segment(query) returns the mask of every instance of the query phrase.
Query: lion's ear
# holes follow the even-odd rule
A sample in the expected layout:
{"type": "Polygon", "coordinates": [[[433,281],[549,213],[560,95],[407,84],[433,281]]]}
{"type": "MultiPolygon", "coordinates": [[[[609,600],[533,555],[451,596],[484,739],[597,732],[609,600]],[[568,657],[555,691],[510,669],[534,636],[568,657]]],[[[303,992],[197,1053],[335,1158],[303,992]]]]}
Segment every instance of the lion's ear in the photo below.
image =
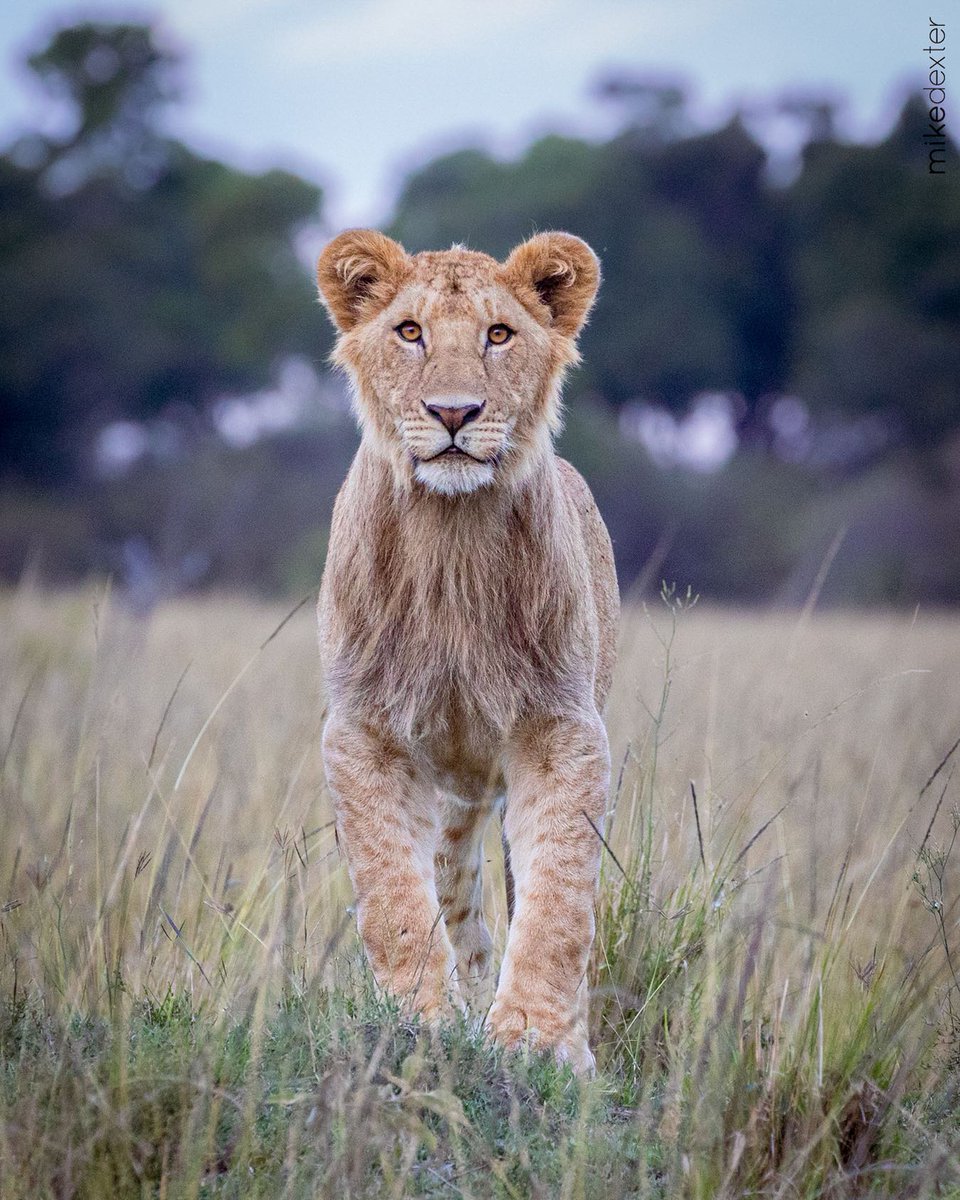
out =
{"type": "Polygon", "coordinates": [[[527,307],[545,306],[550,315],[552,326],[566,336],[575,337],[582,327],[596,296],[600,281],[600,266],[598,258],[585,242],[569,233],[547,232],[535,236],[513,250],[503,267],[505,280],[527,307]]]}
{"type": "Polygon", "coordinates": [[[321,297],[338,328],[344,332],[384,308],[395,296],[409,269],[410,260],[402,246],[378,231],[367,229],[351,229],[340,234],[325,247],[318,262],[317,277],[321,297]]]}

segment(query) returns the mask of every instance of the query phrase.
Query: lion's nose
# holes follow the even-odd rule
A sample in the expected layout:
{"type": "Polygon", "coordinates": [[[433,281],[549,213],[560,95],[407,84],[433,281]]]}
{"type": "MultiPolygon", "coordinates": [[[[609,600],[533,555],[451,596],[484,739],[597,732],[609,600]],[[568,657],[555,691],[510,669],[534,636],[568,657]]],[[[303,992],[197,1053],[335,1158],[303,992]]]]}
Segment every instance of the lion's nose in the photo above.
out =
{"type": "Polygon", "coordinates": [[[448,404],[441,401],[432,401],[425,404],[427,411],[440,421],[451,434],[455,434],[460,428],[478,415],[482,407],[482,403],[474,401],[464,404],[458,397],[458,402],[454,404],[448,404]]]}

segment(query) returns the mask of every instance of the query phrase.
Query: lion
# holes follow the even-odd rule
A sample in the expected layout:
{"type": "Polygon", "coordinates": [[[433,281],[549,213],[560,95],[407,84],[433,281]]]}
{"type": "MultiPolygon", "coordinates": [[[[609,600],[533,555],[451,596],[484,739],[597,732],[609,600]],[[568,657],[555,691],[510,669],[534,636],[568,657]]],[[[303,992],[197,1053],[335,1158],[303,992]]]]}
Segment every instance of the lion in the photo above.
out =
{"type": "Polygon", "coordinates": [[[599,261],[585,242],[564,232],[540,233],[516,248],[503,263],[461,247],[412,255],[379,231],[349,229],[327,245],[317,265],[320,294],[339,333],[332,360],[350,376],[362,441],[336,501],[318,608],[321,650],[330,702],[321,745],[339,841],[354,889],[359,932],[378,984],[432,1023],[488,994],[492,944],[482,905],[483,838],[491,811],[502,803],[509,923],[504,957],[487,1021],[494,1039],[506,1048],[535,1044],[582,1074],[595,1069],[588,1039],[586,971],[594,933],[594,910],[609,773],[609,746],[601,715],[614,667],[620,601],[610,540],[586,483],[552,448],[560,422],[560,385],[599,287],[599,261]]]}

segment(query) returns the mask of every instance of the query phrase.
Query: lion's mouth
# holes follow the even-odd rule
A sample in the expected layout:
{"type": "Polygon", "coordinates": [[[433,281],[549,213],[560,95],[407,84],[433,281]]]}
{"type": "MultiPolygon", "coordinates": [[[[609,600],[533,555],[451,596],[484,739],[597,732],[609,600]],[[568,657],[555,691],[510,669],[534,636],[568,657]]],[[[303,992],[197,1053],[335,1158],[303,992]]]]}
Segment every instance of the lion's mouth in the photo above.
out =
{"type": "Polygon", "coordinates": [[[425,463],[436,462],[445,459],[466,459],[482,465],[491,465],[489,460],[478,458],[470,454],[455,444],[451,444],[438,453],[427,458],[418,458],[417,461],[425,463]]]}

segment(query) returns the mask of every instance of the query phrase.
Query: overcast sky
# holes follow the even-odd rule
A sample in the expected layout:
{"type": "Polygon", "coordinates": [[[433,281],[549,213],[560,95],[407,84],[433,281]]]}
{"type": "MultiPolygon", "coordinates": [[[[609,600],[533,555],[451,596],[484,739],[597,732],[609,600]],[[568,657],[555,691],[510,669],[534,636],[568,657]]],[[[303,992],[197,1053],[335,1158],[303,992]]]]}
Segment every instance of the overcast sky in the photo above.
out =
{"type": "Polygon", "coordinates": [[[175,132],[200,149],[254,167],[287,165],[327,187],[329,221],[335,226],[383,219],[402,172],[437,150],[471,142],[510,154],[547,127],[598,135],[610,127],[611,114],[589,96],[590,84],[607,68],[621,66],[681,77],[691,84],[696,114],[706,124],[719,120],[734,104],[798,86],[823,88],[849,99],[844,126],[854,138],[880,135],[908,85],[920,86],[929,16],[951,21],[915,0],[814,0],[780,4],[766,0],[530,0],[493,4],[454,0],[171,0],[143,7],[112,0],[92,6],[65,5],[48,0],[0,0],[0,141],[45,120],[42,103],[16,64],[53,26],[89,15],[109,19],[154,19],[187,56],[188,99],[172,123],[175,132]]]}

